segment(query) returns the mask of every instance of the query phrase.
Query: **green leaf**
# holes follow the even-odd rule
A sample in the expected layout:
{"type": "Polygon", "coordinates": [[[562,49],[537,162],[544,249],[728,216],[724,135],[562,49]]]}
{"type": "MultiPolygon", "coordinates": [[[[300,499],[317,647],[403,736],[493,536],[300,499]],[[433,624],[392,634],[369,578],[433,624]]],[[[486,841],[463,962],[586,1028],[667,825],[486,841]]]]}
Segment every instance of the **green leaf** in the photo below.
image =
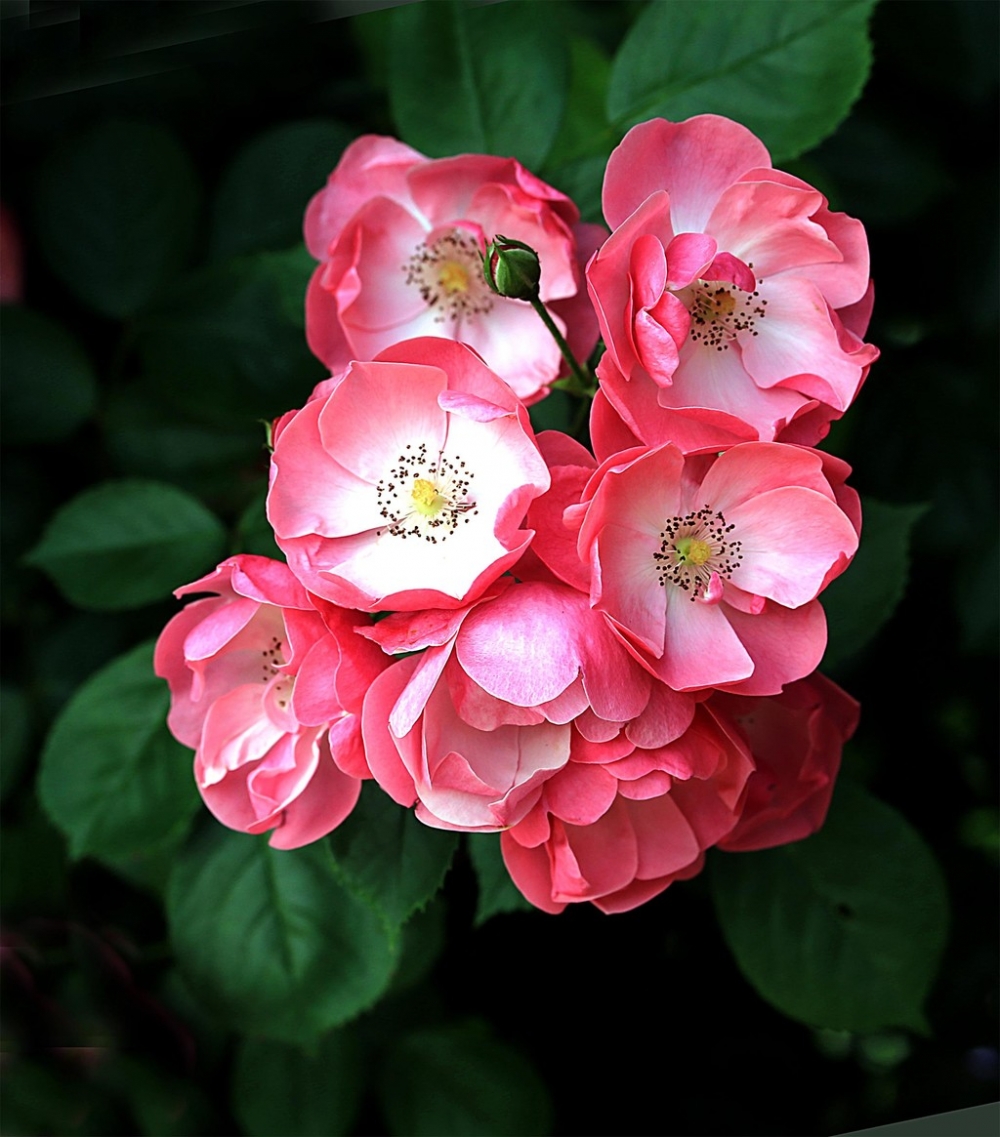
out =
{"type": "Polygon", "coordinates": [[[531,911],[533,907],[515,886],[505,866],[498,834],[471,834],[467,841],[467,847],[476,873],[478,884],[478,898],[474,924],[478,927],[487,921],[490,917],[499,913],[517,911],[531,911]]]}
{"type": "Polygon", "coordinates": [[[315,119],[286,123],[263,132],[243,147],[224,175],[215,198],[210,246],[213,259],[267,250],[282,250],[301,241],[304,212],[311,197],[321,189],[353,135],[348,128],[332,120],[315,119]]]}
{"type": "Polygon", "coordinates": [[[948,911],[946,887],[941,870],[922,839],[897,812],[842,777],[825,828],[804,841],[761,852],[716,855],[712,861],[711,884],[717,913],[727,942],[743,972],[759,994],[789,1016],[815,1026],[866,1033],[894,1026],[927,1032],[922,1006],[937,970],[945,942],[948,911]]]}
{"type": "Polygon", "coordinates": [[[245,499],[244,472],[267,465],[262,447],[263,431],[259,423],[235,418],[227,425],[199,422],[183,410],[169,404],[154,384],[140,380],[109,392],[102,417],[107,448],[117,468],[123,475],[165,480],[194,495],[237,508],[245,499]]]}
{"type": "Polygon", "coordinates": [[[199,203],[197,176],[186,154],[170,134],[157,126],[122,120],[108,120],[70,139],[49,156],[39,176],[36,199],[38,241],[51,268],[85,305],[105,315],[121,319],[136,313],[182,265],[194,239],[199,203]]]}
{"type": "Polygon", "coordinates": [[[512,1137],[523,1135],[537,1136],[551,1131],[552,1111],[546,1087],[522,1053],[493,1037],[485,1021],[473,1020],[465,1023],[411,1032],[398,1039],[390,1050],[383,1070],[381,1102],[391,1135],[399,1137],[512,1137]]]}
{"type": "Polygon", "coordinates": [[[373,1004],[392,978],[395,957],[381,923],[371,910],[339,886],[328,847],[322,842],[291,851],[275,850],[265,840],[213,827],[184,851],[174,869],[168,890],[167,907],[172,939],[181,969],[199,1000],[238,1029],[289,1043],[310,1043],[373,1004]]]}
{"type": "Polygon", "coordinates": [[[829,639],[823,663],[824,668],[833,668],[857,653],[869,643],[892,615],[905,592],[909,573],[911,532],[914,526],[929,508],[926,504],[895,505],[864,497],[862,534],[859,549],[850,567],[822,593],[821,602],[827,615],[829,639]]]}
{"type": "Polygon", "coordinates": [[[323,1036],[310,1054],[296,1047],[263,1039],[244,1040],[237,1053],[232,1088],[232,1109],[249,1137],[339,1137],[352,1131],[364,1088],[364,1070],[356,1041],[349,1029],[340,1029],[323,1036]]]}
{"type": "Polygon", "coordinates": [[[796,157],[833,132],[861,93],[872,61],[867,27],[874,0],[758,0],[716,0],[712,3],[651,3],[634,23],[614,58],[608,93],[608,116],[623,130],[655,116],[679,121],[700,113],[719,113],[739,121],[763,139],[775,161],[796,157]]]}
{"type": "Polygon", "coordinates": [[[547,169],[558,167],[579,158],[598,155],[605,161],[618,140],[617,133],[607,121],[605,111],[611,67],[610,61],[605,52],[589,39],[582,36],[573,36],[569,43],[570,59],[570,77],[566,110],[561,126],[547,159],[547,169]]]}
{"type": "Polygon", "coordinates": [[[89,854],[124,857],[153,849],[163,842],[181,840],[200,801],[191,772],[192,752],[173,739],[164,724],[170,700],[167,685],[152,672],[153,643],[149,642],[135,648],[94,674],[76,693],[57,718],[44,746],[38,784],[40,800],[52,822],[67,836],[73,858],[89,854]]]}
{"type": "Polygon", "coordinates": [[[371,907],[395,942],[400,928],[412,913],[426,904],[437,892],[451,863],[458,841],[457,833],[434,829],[419,822],[411,811],[398,805],[373,782],[364,784],[358,804],[348,818],[329,837],[338,874],[349,891],[371,907]]]}
{"type": "Polygon", "coordinates": [[[73,336],[53,320],[23,308],[5,305],[0,310],[0,336],[4,345],[1,358],[0,411],[4,444],[17,444],[55,442],[67,438],[92,415],[96,402],[97,389],[94,373],[87,355],[73,336]]]}
{"type": "Polygon", "coordinates": [[[175,588],[210,570],[223,554],[225,535],[222,525],[199,501],[169,484],[135,479],[108,482],[86,490],[61,508],[50,521],[40,542],[26,557],[27,562],[46,571],[70,603],[89,610],[114,611],[136,608],[164,598],[175,588]]]}
{"type": "Polygon", "coordinates": [[[214,422],[227,428],[261,418],[271,418],[302,402],[326,372],[309,351],[302,332],[305,289],[314,264],[301,245],[284,253],[259,253],[212,265],[181,280],[137,321],[137,345],[150,380],[162,389],[163,398],[200,421],[214,422]]]}
{"type": "Polygon", "coordinates": [[[403,5],[393,12],[389,59],[389,92],[391,109],[402,138],[433,158],[467,152],[513,156],[532,169],[540,168],[558,132],[566,101],[568,82],[567,51],[559,26],[559,6],[511,0],[502,4],[475,6],[453,2],[403,5]]]}

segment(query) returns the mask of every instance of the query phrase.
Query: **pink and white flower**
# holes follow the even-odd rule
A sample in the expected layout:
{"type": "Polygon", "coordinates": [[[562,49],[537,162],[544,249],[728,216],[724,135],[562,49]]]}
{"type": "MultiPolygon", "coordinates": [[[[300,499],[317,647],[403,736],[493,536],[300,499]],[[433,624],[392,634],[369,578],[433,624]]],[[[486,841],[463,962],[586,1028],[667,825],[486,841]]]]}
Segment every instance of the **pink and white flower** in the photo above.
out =
{"type": "Polygon", "coordinates": [[[344,606],[370,611],[457,607],[476,597],[517,560],[534,534],[522,526],[530,502],[549,487],[549,477],[523,405],[473,351],[461,344],[426,337],[385,350],[373,362],[355,363],[298,412],[282,418],[275,433],[267,511],[278,542],[296,576],[313,592],[344,606]]]}
{"type": "Polygon", "coordinates": [[[515,824],[539,800],[540,785],[569,760],[572,723],[581,740],[608,741],[627,723],[661,745],[683,733],[693,719],[695,700],[655,683],[621,644],[602,615],[590,608],[586,595],[561,584],[499,582],[484,599],[459,611],[391,615],[364,633],[389,652],[427,649],[396,664],[373,685],[364,705],[364,734],[370,769],[383,788],[402,805],[417,803],[417,816],[431,826],[492,831],[515,824]]]}
{"type": "Polygon", "coordinates": [[[801,180],[772,168],[767,150],[746,127],[716,115],[701,115],[676,124],[658,118],[632,128],[608,161],[603,194],[604,213],[613,232],[588,267],[587,280],[607,349],[598,371],[603,388],[629,426],[650,445],[667,440],[671,417],[661,432],[650,409],[720,413],[753,425],[758,437],[814,444],[851,404],[879,352],[863,341],[872,305],[867,242],[861,222],[830,210],[824,196],[801,180]]]}
{"type": "Polygon", "coordinates": [[[576,512],[584,511],[579,537],[579,555],[591,564],[591,602],[608,616],[638,659],[655,675],[677,691],[721,686],[744,694],[767,695],[815,670],[826,645],[825,617],[815,598],[849,563],[857,548],[860,519],[856,495],[841,484],[846,465],[819,452],[779,443],[745,443],[730,448],[717,457],[687,457],[670,443],[654,448],[638,448],[608,459],[594,475],[576,512]]]}
{"type": "Polygon", "coordinates": [[[225,826],[250,833],[272,831],[270,845],[291,849],[319,839],[342,822],[356,804],[362,779],[369,776],[362,746],[360,712],[366,690],[389,661],[354,629],[371,621],[364,614],[346,611],[308,594],[283,563],[247,554],[225,561],[210,575],[176,590],[178,596],[207,592],[215,595],[193,601],[169,621],[158,641],[154,659],[156,673],[167,680],[172,694],[168,726],[180,742],[195,749],[195,779],[206,805],[225,826]]]}
{"type": "Polygon", "coordinates": [[[582,266],[606,233],[600,226],[580,225],[577,207],[564,195],[533,176],[514,160],[478,154],[431,160],[392,138],[367,135],[350,144],[324,188],[312,199],[305,217],[305,239],[311,254],[321,262],[310,283],[306,301],[306,335],[313,352],[336,373],[354,359],[369,359],[399,340],[433,335],[468,343],[528,403],[543,396],[563,365],[556,345],[528,303],[497,297],[485,282],[481,262],[487,243],[499,234],[526,243],[539,253],[541,264],[540,297],[578,358],[587,358],[597,339],[597,326],[584,290],[582,266]]]}

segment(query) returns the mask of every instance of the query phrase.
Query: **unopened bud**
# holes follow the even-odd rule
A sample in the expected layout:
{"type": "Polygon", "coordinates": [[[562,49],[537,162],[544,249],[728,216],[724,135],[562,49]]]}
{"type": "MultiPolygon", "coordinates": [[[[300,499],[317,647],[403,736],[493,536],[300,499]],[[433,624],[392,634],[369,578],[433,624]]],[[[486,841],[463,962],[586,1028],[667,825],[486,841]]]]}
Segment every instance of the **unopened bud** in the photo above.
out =
{"type": "Polygon", "coordinates": [[[484,259],[484,276],[491,289],[502,297],[529,300],[537,298],[540,275],[540,263],[537,253],[529,246],[523,243],[497,234],[487,247],[484,259]]]}

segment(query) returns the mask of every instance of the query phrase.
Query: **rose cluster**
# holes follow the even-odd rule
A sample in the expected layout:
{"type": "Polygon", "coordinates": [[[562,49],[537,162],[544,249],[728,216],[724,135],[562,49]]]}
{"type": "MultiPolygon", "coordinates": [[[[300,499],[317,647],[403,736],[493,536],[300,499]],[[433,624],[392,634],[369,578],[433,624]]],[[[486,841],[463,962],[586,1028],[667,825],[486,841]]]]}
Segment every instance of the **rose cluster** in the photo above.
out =
{"type": "Polygon", "coordinates": [[[816,671],[827,642],[820,592],[849,565],[858,545],[861,512],[844,463],[814,447],[852,402],[878,352],[864,340],[872,299],[865,230],[803,181],[773,168],[763,143],[732,120],[705,114],[677,124],[658,119],[633,127],[609,159],[602,196],[609,232],[581,223],[574,203],[512,160],[474,154],[431,161],[396,140],[367,135],[351,145],[305,214],[305,241],[319,263],[306,293],[307,341],[332,372],[305,404],[275,422],[267,516],[287,563],[237,555],[177,594],[206,593],[172,618],[157,644],[156,669],[172,688],[171,731],[195,751],[195,777],[207,806],[224,823],[290,849],[323,837],[350,813],[366,778],[430,827],[500,835],[505,865],[521,893],[545,912],[588,900],[607,912],[628,910],[701,869],[707,847],[749,851],[803,838],[822,824],[858,704],[816,671]],[[589,447],[566,433],[534,431],[526,409],[557,385],[590,398],[589,447]],[[538,253],[529,300],[503,295],[504,248],[538,253]],[[600,337],[605,347],[588,392],[579,381],[600,337]]]}

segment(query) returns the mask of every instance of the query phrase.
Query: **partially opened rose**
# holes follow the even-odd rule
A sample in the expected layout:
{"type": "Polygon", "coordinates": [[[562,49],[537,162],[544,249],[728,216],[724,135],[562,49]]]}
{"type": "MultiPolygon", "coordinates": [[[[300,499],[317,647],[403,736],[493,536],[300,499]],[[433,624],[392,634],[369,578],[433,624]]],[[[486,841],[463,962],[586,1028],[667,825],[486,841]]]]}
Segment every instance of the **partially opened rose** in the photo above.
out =
{"type": "Polygon", "coordinates": [[[542,397],[563,366],[557,346],[527,302],[495,296],[484,279],[481,260],[488,244],[499,233],[536,249],[541,261],[540,297],[578,358],[587,358],[597,339],[597,325],[584,288],[582,266],[606,233],[600,226],[580,225],[578,208],[564,195],[531,174],[514,159],[469,154],[432,161],[392,138],[367,135],[351,144],[305,214],[305,239],[311,254],[321,262],[310,283],[306,303],[306,331],[311,350],[335,372],[353,360],[370,359],[396,342],[425,335],[466,342],[527,402],[542,397]]]}
{"type": "Polygon", "coordinates": [[[267,514],[292,570],[309,590],[344,606],[368,611],[458,607],[479,595],[518,559],[534,534],[522,526],[530,502],[547,489],[550,481],[524,406],[470,348],[445,340],[426,338],[397,345],[370,362],[353,363],[341,377],[323,385],[325,394],[280,421],[275,431],[267,514]]]}
{"type": "Polygon", "coordinates": [[[253,834],[273,830],[270,845],[290,849],[315,841],[336,827],[353,809],[360,791],[360,779],[369,776],[361,742],[360,711],[366,689],[389,661],[353,628],[370,622],[362,613],[345,611],[307,593],[283,563],[245,554],[222,563],[211,575],[177,589],[176,595],[213,594],[190,603],[168,623],[157,642],[154,670],[170,684],[171,708],[167,724],[179,741],[195,749],[195,778],[205,803],[220,821],[232,828],[253,834]]]}
{"type": "Polygon", "coordinates": [[[757,768],[749,780],[746,800],[738,824],[719,846],[732,852],[763,849],[799,840],[820,829],[827,815],[845,743],[856,730],[860,705],[837,685],[818,672],[788,686],[775,697],[749,698],[719,692],[709,702],[715,711],[732,719],[746,735],[757,768]]]}
{"type": "MultiPolygon", "coordinates": [[[[593,741],[575,729],[569,762],[545,781],[534,807],[500,836],[504,859],[515,884],[532,903],[550,913],[560,913],[568,904],[589,901],[607,913],[626,911],[654,897],[674,881],[693,877],[704,865],[704,851],[729,834],[737,823],[753,761],[738,731],[703,704],[695,708],[686,729],[678,730],[680,719],[668,730],[662,716],[645,714],[605,740],[593,741]]],[[[649,707],[656,708],[662,696],[677,698],[657,684],[649,707]]]]}

